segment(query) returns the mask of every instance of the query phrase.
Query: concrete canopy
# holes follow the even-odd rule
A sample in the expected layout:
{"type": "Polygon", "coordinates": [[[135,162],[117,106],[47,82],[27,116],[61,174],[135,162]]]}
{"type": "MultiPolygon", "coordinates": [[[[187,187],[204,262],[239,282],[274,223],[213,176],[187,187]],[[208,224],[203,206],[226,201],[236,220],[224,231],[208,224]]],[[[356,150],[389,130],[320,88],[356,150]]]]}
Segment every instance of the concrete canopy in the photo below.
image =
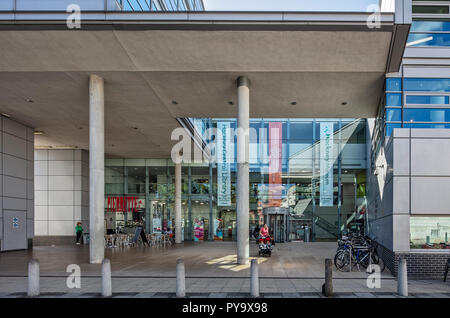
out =
{"type": "Polygon", "coordinates": [[[323,21],[323,15],[317,17],[317,21],[284,21],[242,22],[242,17],[224,22],[222,12],[220,22],[209,20],[165,23],[159,20],[155,23],[102,21],[100,25],[92,21],[85,21],[81,30],[68,30],[53,21],[44,25],[35,21],[12,25],[0,24],[0,111],[45,133],[36,137],[36,146],[73,146],[88,149],[88,75],[95,73],[105,79],[105,151],[108,156],[133,157],[168,157],[171,149],[170,133],[178,126],[177,117],[237,117],[235,79],[243,74],[251,79],[251,117],[271,118],[374,117],[382,94],[384,74],[398,62],[391,59],[405,46],[399,46],[392,14],[384,14],[381,29],[370,29],[365,26],[367,15],[334,14],[332,21],[323,21]]]}

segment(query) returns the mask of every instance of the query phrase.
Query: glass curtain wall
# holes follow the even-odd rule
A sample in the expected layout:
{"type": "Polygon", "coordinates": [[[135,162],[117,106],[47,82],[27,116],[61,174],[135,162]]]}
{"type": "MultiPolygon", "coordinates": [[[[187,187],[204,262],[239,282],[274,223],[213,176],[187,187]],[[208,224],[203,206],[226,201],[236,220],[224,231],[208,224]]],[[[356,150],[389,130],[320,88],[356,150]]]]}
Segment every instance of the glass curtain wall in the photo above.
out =
{"type": "MultiPolygon", "coordinates": [[[[365,216],[366,121],[358,119],[329,119],[325,120],[303,119],[251,119],[249,198],[249,233],[264,222],[264,208],[279,207],[288,209],[289,215],[285,221],[277,220],[277,225],[285,231],[287,240],[335,240],[344,229],[365,216]],[[324,138],[323,129],[329,129],[327,142],[324,138]],[[323,147],[326,141],[329,148],[323,147]],[[323,164],[329,164],[326,170],[323,164]]],[[[111,231],[133,233],[136,226],[144,226],[147,233],[167,231],[174,228],[174,203],[175,193],[174,166],[171,159],[105,159],[105,218],[111,231]]],[[[229,196],[224,200],[226,194],[222,188],[223,175],[219,170],[218,163],[182,164],[182,227],[183,239],[191,241],[216,240],[236,240],[236,162],[233,158],[230,163],[230,178],[229,196]]],[[[223,123],[232,128],[236,128],[236,121],[228,119],[196,119],[196,127],[203,134],[208,127],[215,128],[223,123]]],[[[231,135],[228,140],[232,143],[231,157],[236,159],[235,135],[231,135]]]]}

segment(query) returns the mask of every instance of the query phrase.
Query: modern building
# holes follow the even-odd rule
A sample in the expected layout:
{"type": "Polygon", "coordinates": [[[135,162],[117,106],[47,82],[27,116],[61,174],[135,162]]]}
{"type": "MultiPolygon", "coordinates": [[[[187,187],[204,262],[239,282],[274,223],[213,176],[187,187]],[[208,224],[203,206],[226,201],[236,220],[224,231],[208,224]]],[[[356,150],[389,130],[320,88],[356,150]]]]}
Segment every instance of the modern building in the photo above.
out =
{"type": "Polygon", "coordinates": [[[450,169],[445,159],[450,138],[449,98],[450,94],[449,13],[450,1],[381,1],[378,12],[208,12],[201,1],[131,1],[102,0],[78,1],[81,11],[66,10],[70,2],[11,0],[0,3],[0,111],[2,115],[2,211],[0,221],[1,251],[23,249],[42,244],[66,244],[74,241],[74,227],[79,221],[90,235],[91,263],[102,261],[104,234],[111,231],[131,233],[140,225],[147,233],[175,229],[177,241],[236,240],[238,263],[248,262],[250,233],[256,225],[267,221],[277,241],[308,241],[335,240],[353,224],[364,224],[364,230],[382,246],[384,258],[394,275],[399,257],[407,257],[412,276],[435,277],[449,255],[450,214],[446,194],[450,188],[450,169]]]}
{"type": "Polygon", "coordinates": [[[371,150],[368,180],[368,205],[370,234],[385,247],[385,259],[392,272],[396,272],[397,260],[401,257],[406,257],[410,265],[408,269],[411,275],[422,277],[442,277],[442,269],[449,256],[448,246],[450,229],[450,214],[448,198],[449,166],[446,152],[449,135],[450,55],[450,24],[449,1],[412,1],[412,23],[400,70],[386,75],[385,94],[381,100],[378,115],[375,121],[369,120],[371,135],[370,141],[371,150]]]}

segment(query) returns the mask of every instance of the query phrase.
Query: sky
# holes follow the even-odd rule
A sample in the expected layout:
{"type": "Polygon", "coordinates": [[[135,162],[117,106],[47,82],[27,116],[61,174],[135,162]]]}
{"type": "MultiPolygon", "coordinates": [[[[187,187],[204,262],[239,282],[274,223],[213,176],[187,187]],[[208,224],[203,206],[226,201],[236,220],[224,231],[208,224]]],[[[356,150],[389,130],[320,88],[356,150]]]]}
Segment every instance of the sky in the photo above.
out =
{"type": "Polygon", "coordinates": [[[203,0],[206,11],[286,11],[354,11],[363,12],[367,11],[368,6],[372,4],[378,4],[380,0],[203,0]]]}

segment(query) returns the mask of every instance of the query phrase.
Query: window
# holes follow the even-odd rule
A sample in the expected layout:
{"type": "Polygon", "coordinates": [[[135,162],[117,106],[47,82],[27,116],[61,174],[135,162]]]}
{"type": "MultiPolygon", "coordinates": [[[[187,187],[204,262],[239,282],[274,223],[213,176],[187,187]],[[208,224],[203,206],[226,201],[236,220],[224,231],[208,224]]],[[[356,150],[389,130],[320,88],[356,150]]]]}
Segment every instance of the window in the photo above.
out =
{"type": "Polygon", "coordinates": [[[308,141],[309,144],[313,138],[313,123],[311,122],[291,122],[290,125],[290,138],[291,142],[308,141]]]}
{"type": "Polygon", "coordinates": [[[404,78],[404,91],[423,91],[446,92],[450,92],[450,79],[442,79],[428,78],[424,79],[420,78],[404,78]]]}
{"type": "Polygon", "coordinates": [[[392,133],[394,128],[401,128],[402,125],[400,124],[386,124],[386,136],[390,136],[392,133]]]}
{"type": "Polygon", "coordinates": [[[417,14],[448,14],[449,12],[449,6],[444,6],[436,5],[434,6],[430,5],[426,6],[420,5],[413,5],[412,9],[412,13],[417,14]]]}
{"type": "Polygon", "coordinates": [[[450,46],[450,34],[446,33],[442,34],[436,33],[410,33],[408,37],[407,46],[407,47],[416,46],[450,46]]]}
{"type": "Polygon", "coordinates": [[[386,121],[389,122],[396,121],[400,121],[402,120],[401,115],[401,109],[391,109],[387,108],[386,111],[386,121]]]}
{"type": "Polygon", "coordinates": [[[450,21],[413,21],[411,27],[411,32],[440,32],[444,31],[450,32],[450,21]]]}
{"type": "Polygon", "coordinates": [[[402,104],[402,94],[392,93],[387,93],[386,96],[386,106],[401,106],[402,104]]]}
{"type": "Polygon", "coordinates": [[[416,122],[450,122],[450,109],[404,109],[404,118],[405,122],[413,121],[416,122]]]}
{"type": "Polygon", "coordinates": [[[406,98],[406,104],[433,104],[440,105],[449,104],[449,96],[440,96],[438,95],[434,96],[414,95],[407,95],[406,98]]]}
{"type": "Polygon", "coordinates": [[[450,21],[413,21],[407,43],[407,46],[450,46],[450,21]]]}
{"type": "Polygon", "coordinates": [[[386,91],[399,92],[402,90],[402,83],[401,85],[402,79],[400,78],[387,78],[386,81],[386,91]]]}
{"type": "Polygon", "coordinates": [[[450,232],[450,217],[422,216],[410,216],[410,244],[411,248],[430,248],[437,249],[450,248],[449,238],[450,232]]]}

